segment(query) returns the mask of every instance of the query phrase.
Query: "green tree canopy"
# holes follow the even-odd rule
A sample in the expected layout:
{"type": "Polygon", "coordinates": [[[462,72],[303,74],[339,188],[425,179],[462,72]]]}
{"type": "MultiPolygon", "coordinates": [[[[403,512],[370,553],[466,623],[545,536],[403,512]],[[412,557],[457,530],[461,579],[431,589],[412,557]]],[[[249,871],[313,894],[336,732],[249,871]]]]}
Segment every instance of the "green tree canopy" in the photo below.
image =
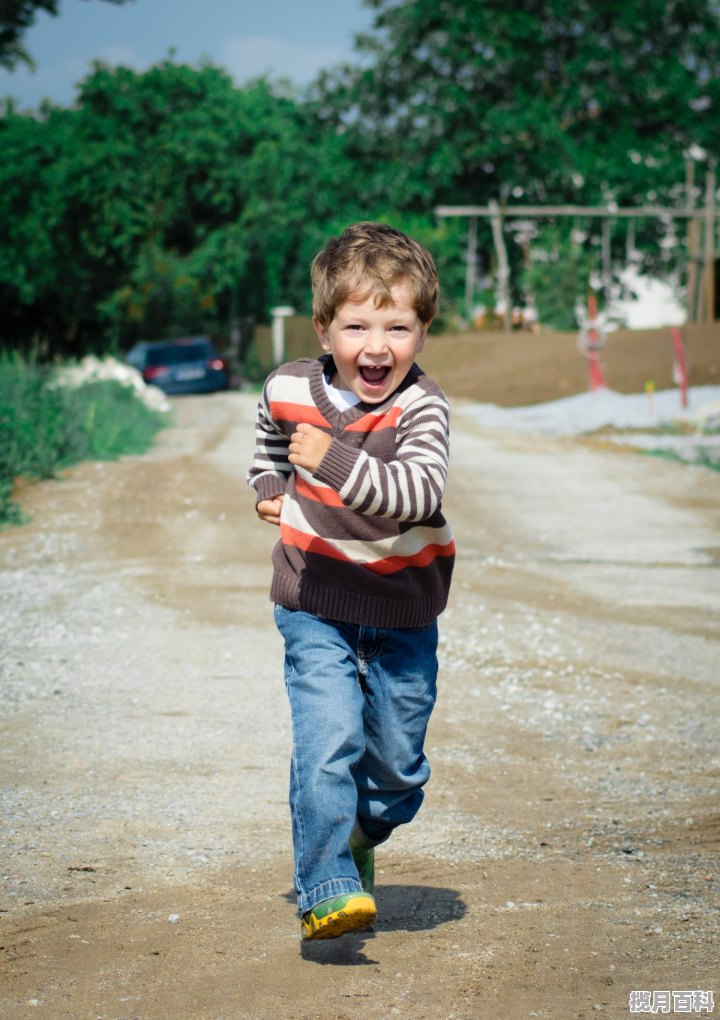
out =
{"type": "MultiPolygon", "coordinates": [[[[41,115],[19,113],[9,105],[0,124],[0,300],[9,311],[2,333],[26,339],[36,335],[49,338],[54,349],[77,350],[102,344],[109,336],[124,344],[155,331],[226,328],[231,315],[264,318],[270,305],[289,302],[307,308],[309,263],[320,234],[316,225],[341,216],[354,187],[354,172],[343,153],[343,138],[319,132],[311,114],[298,102],[260,80],[238,89],[226,73],[209,65],[198,70],[166,61],[143,73],[98,65],[80,86],[74,110],[46,108],[41,115]]],[[[360,216],[360,207],[350,202],[348,218],[360,216]]]]}
{"type": "MultiPolygon", "coordinates": [[[[463,292],[463,224],[434,220],[434,205],[483,202],[490,198],[559,202],[636,204],[647,201],[683,204],[684,159],[690,146],[713,161],[720,153],[720,0],[519,0],[366,0],[376,13],[373,31],[359,40],[357,62],[322,76],[304,99],[261,78],[240,88],[217,66],[189,67],[166,61],[144,72],[97,65],[79,86],[76,106],[19,113],[9,101],[0,117],[0,334],[5,343],[44,339],[53,351],[78,352],[189,329],[226,332],[233,317],[264,318],[275,303],[309,311],[309,263],[325,240],[356,219],[379,219],[411,232],[428,245],[438,261],[446,311],[463,292]]],[[[27,26],[37,8],[55,13],[58,0],[29,3],[7,0],[0,28],[27,26]]],[[[517,300],[528,275],[519,245],[510,245],[517,300]]],[[[573,248],[570,253],[574,279],[585,279],[587,264],[573,248]]],[[[649,220],[635,238],[643,246],[662,227],[649,220]]],[[[556,265],[551,258],[533,274],[536,292],[544,286],[538,275],[556,265]]],[[[552,228],[535,245],[557,247],[552,228]]],[[[490,249],[488,227],[481,225],[481,244],[490,249]]]]}
{"type": "Polygon", "coordinates": [[[393,202],[474,202],[514,194],[541,201],[636,201],[667,194],[683,176],[683,151],[695,144],[716,157],[720,152],[720,8],[716,0],[529,0],[511,5],[502,0],[366,0],[377,11],[373,32],[358,40],[364,62],[322,77],[319,100],[358,137],[357,148],[372,163],[387,159],[406,168],[391,187],[393,202]]]}

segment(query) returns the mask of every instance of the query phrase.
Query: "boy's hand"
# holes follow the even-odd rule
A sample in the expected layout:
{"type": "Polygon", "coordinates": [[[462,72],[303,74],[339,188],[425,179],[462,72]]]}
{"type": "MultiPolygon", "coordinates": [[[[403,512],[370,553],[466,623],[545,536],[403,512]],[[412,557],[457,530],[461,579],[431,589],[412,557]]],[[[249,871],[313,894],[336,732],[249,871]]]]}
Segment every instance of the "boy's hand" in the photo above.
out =
{"type": "Polygon", "coordinates": [[[265,499],[258,502],[256,506],[256,512],[262,521],[279,526],[283,499],[282,495],[269,499],[265,499]]]}
{"type": "Polygon", "coordinates": [[[327,433],[307,423],[300,423],[291,437],[288,460],[293,464],[303,468],[312,473],[316,470],[326,453],[333,439],[327,433]]]}

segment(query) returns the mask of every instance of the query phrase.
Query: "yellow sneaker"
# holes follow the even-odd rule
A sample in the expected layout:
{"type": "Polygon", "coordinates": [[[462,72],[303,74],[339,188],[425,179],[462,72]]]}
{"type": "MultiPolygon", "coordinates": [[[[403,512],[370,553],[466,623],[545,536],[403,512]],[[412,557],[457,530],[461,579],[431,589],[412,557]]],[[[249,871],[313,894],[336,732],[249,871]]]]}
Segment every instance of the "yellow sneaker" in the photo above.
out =
{"type": "Polygon", "coordinates": [[[301,935],[304,940],[314,940],[335,938],[350,932],[364,930],[374,922],[377,913],[374,897],[365,893],[348,893],[322,901],[301,917],[301,935]]]}

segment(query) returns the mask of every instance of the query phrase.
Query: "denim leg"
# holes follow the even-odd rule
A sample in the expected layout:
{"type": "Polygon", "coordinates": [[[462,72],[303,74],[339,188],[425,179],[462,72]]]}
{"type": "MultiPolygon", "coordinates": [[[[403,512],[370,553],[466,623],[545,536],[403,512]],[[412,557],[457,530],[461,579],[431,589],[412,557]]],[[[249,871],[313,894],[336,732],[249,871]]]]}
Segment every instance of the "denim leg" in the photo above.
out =
{"type": "Polygon", "coordinates": [[[371,630],[361,627],[360,662],[364,702],[365,751],[354,773],[358,794],[358,820],[366,836],[377,843],[386,840],[396,826],[411,821],[419,809],[424,796],[422,788],[429,779],[430,769],[424,750],[426,730],[436,697],[438,630],[436,621],[427,627],[416,629],[371,630]]]}
{"type": "Polygon", "coordinates": [[[348,844],[357,812],[357,793],[353,772],[365,749],[363,727],[363,697],[358,678],[357,627],[324,620],[309,614],[276,606],[275,620],[285,642],[285,680],[290,704],[293,736],[290,788],[290,802],[295,862],[295,884],[300,915],[328,897],[362,890],[348,844]]]}

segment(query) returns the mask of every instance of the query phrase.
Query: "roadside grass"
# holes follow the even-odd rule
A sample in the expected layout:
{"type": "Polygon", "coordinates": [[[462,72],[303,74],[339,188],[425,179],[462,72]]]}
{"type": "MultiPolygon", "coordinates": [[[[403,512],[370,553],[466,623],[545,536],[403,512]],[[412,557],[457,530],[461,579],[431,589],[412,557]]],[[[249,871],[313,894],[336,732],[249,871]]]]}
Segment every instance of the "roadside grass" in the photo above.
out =
{"type": "Polygon", "coordinates": [[[703,428],[700,432],[688,426],[667,425],[657,430],[658,435],[692,437],[693,441],[688,452],[681,452],[672,447],[659,445],[639,451],[651,456],[691,465],[704,467],[716,471],[720,471],[720,449],[716,442],[703,444],[703,440],[720,436],[720,427],[714,424],[709,427],[703,428]]]}
{"type": "Polygon", "coordinates": [[[650,449],[637,451],[647,455],[693,466],[701,466],[716,471],[720,471],[720,454],[717,450],[705,449],[698,449],[695,453],[692,459],[681,455],[675,451],[670,449],[657,449],[650,449]]]}
{"type": "Polygon", "coordinates": [[[84,460],[112,460],[124,454],[140,454],[149,449],[157,432],[167,424],[167,416],[149,408],[127,387],[114,380],[89,382],[77,387],[52,384],[52,377],[58,366],[44,366],[15,354],[2,353],[0,357],[0,525],[23,523],[26,518],[13,498],[13,490],[18,479],[37,480],[51,478],[64,468],[84,460]]]}

